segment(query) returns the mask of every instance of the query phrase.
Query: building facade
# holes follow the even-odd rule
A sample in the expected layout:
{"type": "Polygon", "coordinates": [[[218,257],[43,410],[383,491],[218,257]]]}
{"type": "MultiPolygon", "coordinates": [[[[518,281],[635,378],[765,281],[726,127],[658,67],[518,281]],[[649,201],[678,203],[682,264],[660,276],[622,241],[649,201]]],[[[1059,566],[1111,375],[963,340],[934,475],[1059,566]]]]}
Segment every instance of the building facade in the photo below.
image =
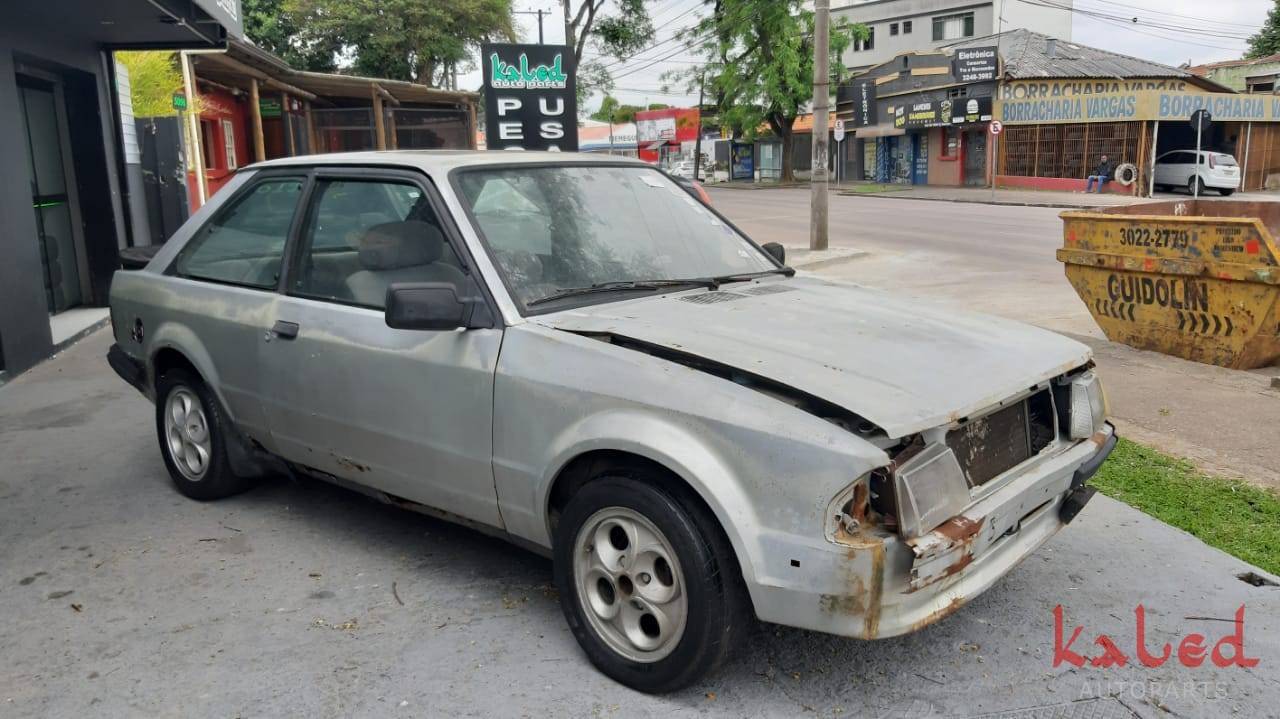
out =
{"type": "Polygon", "coordinates": [[[1280,91],[1280,53],[1258,59],[1226,61],[1195,66],[1184,66],[1183,69],[1190,73],[1207,79],[1237,92],[1260,93],[1274,94],[1280,91]]]}
{"type": "Polygon", "coordinates": [[[847,135],[843,160],[845,178],[898,184],[987,185],[990,177],[989,130],[998,79],[999,61],[995,44],[956,51],[934,51],[900,54],[841,85],[837,90],[837,117],[845,120],[847,135]]]}
{"type": "MultiPolygon", "coordinates": [[[[1132,166],[1108,183],[1104,191],[1147,196],[1154,190],[1154,167],[1159,158],[1172,151],[1196,149],[1197,135],[1189,120],[1194,111],[1207,109],[1214,121],[1199,139],[1201,149],[1234,155],[1241,167],[1242,191],[1280,186],[1280,97],[1238,94],[1208,79],[1180,69],[1023,30],[1005,32],[998,40],[1002,58],[1002,77],[993,113],[1005,127],[997,142],[996,182],[999,186],[1059,190],[1083,190],[1084,180],[1104,154],[1115,164],[1132,166]]],[[[955,50],[991,42],[983,39],[955,46],[955,50]]]]}
{"type": "Polygon", "coordinates": [[[842,3],[837,0],[831,10],[833,20],[866,24],[872,35],[867,41],[859,41],[847,51],[843,59],[846,66],[856,71],[865,70],[905,53],[932,50],[972,38],[994,35],[1005,29],[1024,28],[1064,40],[1070,40],[1072,28],[1072,0],[1063,0],[1050,4],[995,0],[865,0],[860,2],[842,3]]]}
{"type": "Polygon", "coordinates": [[[0,155],[7,170],[0,174],[0,220],[5,228],[0,251],[0,380],[22,371],[55,351],[55,347],[70,338],[78,308],[105,305],[119,250],[137,243],[129,212],[123,139],[125,124],[120,113],[112,50],[142,48],[217,48],[241,33],[239,2],[232,0],[43,0],[37,3],[13,2],[0,5],[0,155]]]}

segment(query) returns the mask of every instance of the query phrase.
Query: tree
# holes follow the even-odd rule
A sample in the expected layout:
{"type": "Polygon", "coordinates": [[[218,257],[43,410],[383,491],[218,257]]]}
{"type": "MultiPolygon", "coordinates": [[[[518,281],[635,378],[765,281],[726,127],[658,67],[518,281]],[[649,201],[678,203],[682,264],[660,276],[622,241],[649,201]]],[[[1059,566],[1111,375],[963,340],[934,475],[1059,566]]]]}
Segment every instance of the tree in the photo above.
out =
{"type": "Polygon", "coordinates": [[[470,61],[474,46],[484,41],[513,39],[512,0],[388,0],[257,0],[261,2],[281,2],[295,32],[287,41],[288,47],[317,48],[335,47],[353,55],[352,69],[359,74],[403,80],[438,86],[444,84],[453,67],[470,61]]]}
{"type": "Polygon", "coordinates": [[[579,105],[595,90],[607,91],[613,87],[609,68],[598,59],[583,60],[584,52],[590,43],[598,57],[609,55],[620,61],[633,55],[648,46],[654,34],[652,22],[643,0],[612,0],[612,12],[608,13],[605,8],[611,0],[561,0],[564,19],[566,44],[573,49],[575,65],[578,69],[577,90],[579,105]]]}
{"type": "Polygon", "coordinates": [[[130,95],[134,116],[139,118],[171,116],[177,113],[172,104],[173,95],[183,90],[183,82],[174,51],[123,51],[115,53],[115,61],[127,68],[130,84],[130,95]]]}
{"type": "MultiPolygon", "coordinates": [[[[620,104],[618,100],[607,93],[602,100],[600,108],[590,115],[591,119],[604,122],[609,122],[614,124],[634,122],[636,113],[644,110],[647,108],[629,104],[620,104]]],[[[647,109],[661,109],[667,107],[666,105],[650,104],[647,109]]]]}
{"type": "Polygon", "coordinates": [[[285,11],[285,0],[242,0],[242,14],[245,34],[252,42],[284,59],[290,66],[298,69],[321,72],[330,72],[336,69],[336,61],[343,45],[334,38],[303,37],[294,14],[285,11]]]}
{"type": "Polygon", "coordinates": [[[1245,59],[1256,59],[1280,53],[1280,0],[1276,0],[1273,8],[1269,11],[1265,22],[1259,32],[1249,38],[1249,48],[1245,55],[1245,59]]]}
{"type": "MultiPolygon", "coordinates": [[[[685,41],[706,58],[708,64],[677,73],[691,92],[702,82],[719,112],[720,121],[731,128],[735,137],[754,138],[764,126],[782,141],[782,182],[792,181],[793,126],[796,119],[813,97],[813,13],[799,0],[714,0],[714,12],[685,34],[685,41]]],[[[833,92],[845,72],[841,57],[856,38],[869,38],[869,29],[840,19],[831,24],[830,43],[833,92]]]]}

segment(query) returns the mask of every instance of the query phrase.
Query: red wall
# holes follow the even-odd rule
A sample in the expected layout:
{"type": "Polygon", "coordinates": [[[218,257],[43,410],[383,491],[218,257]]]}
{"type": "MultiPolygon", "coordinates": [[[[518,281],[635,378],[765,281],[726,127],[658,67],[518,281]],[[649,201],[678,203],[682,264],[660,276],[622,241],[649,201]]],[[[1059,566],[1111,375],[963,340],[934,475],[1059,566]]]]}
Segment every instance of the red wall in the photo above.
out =
{"type": "Polygon", "coordinates": [[[643,148],[660,138],[640,139],[640,132],[641,123],[647,120],[674,118],[674,137],[665,138],[669,144],[678,146],[683,141],[696,141],[700,126],[700,113],[698,109],[692,108],[669,108],[665,109],[640,111],[636,113],[638,152],[639,159],[652,163],[659,163],[660,155],[657,150],[648,150],[643,148]]]}
{"type": "MultiPolygon", "coordinates": [[[[223,120],[229,120],[234,134],[235,167],[242,167],[251,161],[247,132],[249,125],[248,114],[249,108],[247,100],[240,98],[220,89],[203,86],[200,93],[200,102],[201,137],[195,138],[197,147],[203,142],[207,122],[213,122],[212,142],[208,143],[209,154],[205,158],[205,176],[208,195],[212,196],[229,181],[234,171],[229,166],[224,135],[223,120]]],[[[194,172],[188,171],[188,187],[190,204],[193,211],[199,207],[199,197],[194,172]]]]}

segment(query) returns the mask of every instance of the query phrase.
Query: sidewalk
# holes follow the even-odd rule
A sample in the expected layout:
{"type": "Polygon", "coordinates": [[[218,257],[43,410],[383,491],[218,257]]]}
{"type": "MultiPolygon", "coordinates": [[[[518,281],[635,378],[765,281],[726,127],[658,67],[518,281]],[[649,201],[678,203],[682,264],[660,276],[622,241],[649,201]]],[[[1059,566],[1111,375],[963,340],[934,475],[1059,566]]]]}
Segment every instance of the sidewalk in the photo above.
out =
{"type": "MultiPolygon", "coordinates": [[[[1077,209],[1116,206],[1153,201],[1153,199],[1106,193],[1083,193],[1010,189],[998,189],[993,193],[990,187],[920,186],[905,185],[901,186],[862,185],[862,191],[855,190],[852,186],[844,186],[839,191],[839,195],[859,197],[890,198],[1002,205],[1077,209]]],[[[1155,201],[1168,198],[1158,196],[1155,201]]]]}
{"type": "MultiPolygon", "coordinates": [[[[1082,209],[1119,206],[1142,203],[1192,199],[1185,192],[1157,193],[1154,198],[1138,197],[1108,193],[1094,193],[1007,189],[996,189],[993,193],[990,187],[925,186],[899,186],[862,183],[842,186],[836,191],[844,196],[905,199],[1016,206],[1082,209]],[[861,191],[853,188],[862,187],[861,191]]],[[[1215,193],[1204,195],[1201,199],[1238,201],[1280,201],[1280,192],[1250,192],[1224,197],[1215,193]]]]}

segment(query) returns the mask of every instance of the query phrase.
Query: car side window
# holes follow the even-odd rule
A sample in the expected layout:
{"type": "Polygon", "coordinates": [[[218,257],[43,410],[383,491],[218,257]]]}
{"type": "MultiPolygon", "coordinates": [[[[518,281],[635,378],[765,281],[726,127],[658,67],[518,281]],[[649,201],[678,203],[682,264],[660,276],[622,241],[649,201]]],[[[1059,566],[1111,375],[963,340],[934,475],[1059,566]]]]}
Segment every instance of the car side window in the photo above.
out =
{"type": "Polygon", "coordinates": [[[326,179],[317,181],[299,245],[297,262],[290,284],[290,295],[384,309],[387,288],[394,283],[421,282],[449,282],[461,287],[464,277],[459,261],[442,230],[438,217],[421,188],[414,183],[394,180],[326,179]]]}
{"type": "Polygon", "coordinates": [[[254,185],[206,224],[179,254],[175,264],[175,272],[183,277],[264,289],[274,289],[278,281],[287,237],[303,186],[303,178],[289,177],[266,179],[254,185]]]}

